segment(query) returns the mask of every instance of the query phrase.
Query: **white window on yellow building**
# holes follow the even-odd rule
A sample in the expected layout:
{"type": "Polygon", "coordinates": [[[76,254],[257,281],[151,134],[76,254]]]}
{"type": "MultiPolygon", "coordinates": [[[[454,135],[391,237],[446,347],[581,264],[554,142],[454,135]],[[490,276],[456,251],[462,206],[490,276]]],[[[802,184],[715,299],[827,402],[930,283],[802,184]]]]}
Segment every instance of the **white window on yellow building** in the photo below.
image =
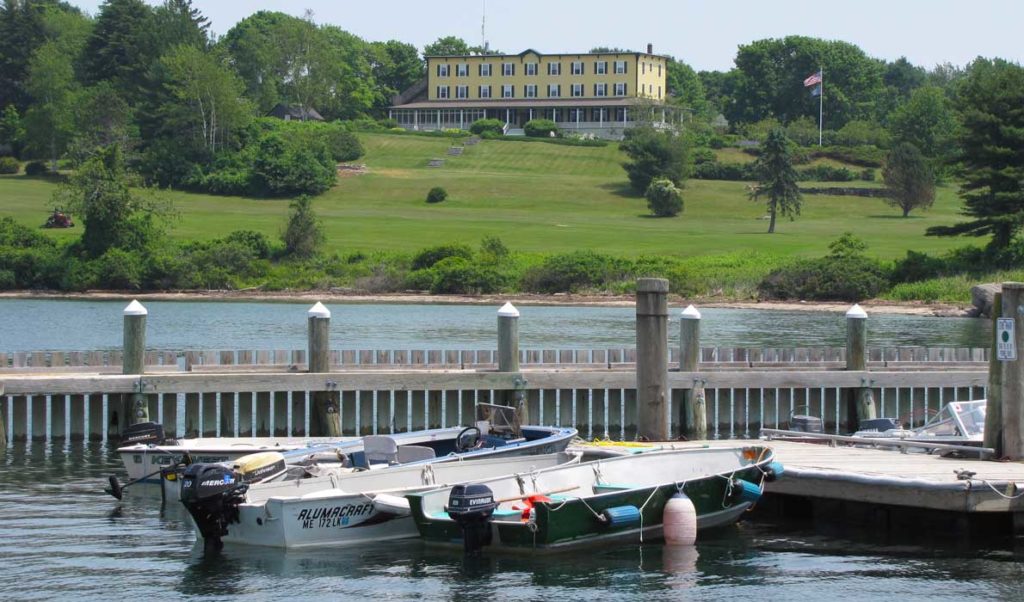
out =
{"type": "Polygon", "coordinates": [[[502,64],[502,75],[508,77],[515,75],[515,64],[507,62],[502,64]]]}
{"type": "Polygon", "coordinates": [[[478,94],[479,98],[491,98],[491,85],[481,85],[479,87],[478,94]]]}
{"type": "Polygon", "coordinates": [[[456,65],[456,77],[469,77],[469,68],[468,64],[463,63],[456,65]]]}
{"type": "Polygon", "coordinates": [[[548,84],[548,98],[557,98],[561,96],[560,91],[560,84],[548,84]]]}
{"type": "Polygon", "coordinates": [[[537,85],[533,84],[527,84],[524,88],[524,96],[527,98],[537,98],[537,85]]]}
{"type": "Polygon", "coordinates": [[[446,64],[437,64],[437,77],[448,77],[450,72],[450,65],[446,64]]]}
{"type": "Polygon", "coordinates": [[[658,76],[661,77],[662,75],[662,66],[659,62],[658,67],[658,76]]]}
{"type": "Polygon", "coordinates": [[[436,96],[440,99],[445,99],[449,98],[450,91],[449,86],[437,86],[437,92],[436,96]]]}
{"type": "Polygon", "coordinates": [[[584,93],[584,88],[583,84],[577,84],[575,83],[571,85],[571,97],[582,97],[584,93]]]}
{"type": "Polygon", "coordinates": [[[456,99],[465,99],[469,98],[469,87],[465,85],[456,86],[456,99]]]}
{"type": "Polygon", "coordinates": [[[560,62],[550,62],[546,65],[548,65],[548,75],[554,76],[558,76],[561,72],[560,67],[560,62]]]}
{"type": "Polygon", "coordinates": [[[502,98],[514,98],[514,85],[507,84],[502,86],[502,98]]]}
{"type": "Polygon", "coordinates": [[[595,83],[594,86],[594,97],[607,97],[607,83],[595,83]]]}
{"type": "Polygon", "coordinates": [[[530,76],[536,76],[538,69],[538,63],[525,63],[525,75],[530,76]]]}
{"type": "Polygon", "coordinates": [[[619,61],[614,61],[614,74],[623,74],[627,73],[627,61],[623,60],[619,61]]]}
{"type": "Polygon", "coordinates": [[[595,67],[594,72],[595,74],[600,75],[607,74],[608,68],[608,61],[595,61],[594,66],[595,67]]]}
{"type": "Polygon", "coordinates": [[[627,93],[627,83],[614,83],[614,96],[625,96],[627,93]]]}
{"type": "Polygon", "coordinates": [[[483,63],[479,65],[479,76],[484,77],[490,77],[492,74],[492,65],[488,63],[483,63]]]}
{"type": "Polygon", "coordinates": [[[571,64],[571,71],[572,75],[584,75],[584,65],[582,61],[573,61],[571,64]]]}

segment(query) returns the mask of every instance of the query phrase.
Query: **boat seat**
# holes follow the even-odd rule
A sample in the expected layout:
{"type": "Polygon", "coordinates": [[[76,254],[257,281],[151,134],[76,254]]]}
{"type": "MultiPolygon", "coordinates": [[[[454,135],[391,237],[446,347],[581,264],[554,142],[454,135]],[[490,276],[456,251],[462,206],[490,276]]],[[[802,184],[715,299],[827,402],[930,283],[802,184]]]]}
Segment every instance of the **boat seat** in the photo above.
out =
{"type": "Polygon", "coordinates": [[[608,493],[610,492],[630,490],[639,488],[640,486],[631,484],[611,483],[595,483],[593,487],[594,494],[608,493]]]}
{"type": "Polygon", "coordinates": [[[428,446],[412,445],[400,445],[397,449],[397,462],[402,463],[413,462],[432,459],[436,457],[436,453],[434,449],[428,446]]]}
{"type": "Polygon", "coordinates": [[[398,446],[396,441],[392,437],[384,435],[368,435],[363,438],[363,449],[365,460],[368,465],[378,464],[382,463],[387,464],[393,464],[398,462],[398,446]]]}

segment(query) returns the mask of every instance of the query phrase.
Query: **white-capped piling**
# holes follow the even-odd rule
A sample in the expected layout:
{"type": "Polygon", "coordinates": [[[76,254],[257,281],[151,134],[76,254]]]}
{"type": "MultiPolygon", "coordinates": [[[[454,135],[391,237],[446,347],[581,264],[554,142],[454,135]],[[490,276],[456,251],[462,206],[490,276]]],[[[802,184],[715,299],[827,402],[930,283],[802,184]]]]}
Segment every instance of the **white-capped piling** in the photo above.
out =
{"type": "MultiPolygon", "coordinates": [[[[322,303],[318,302],[307,311],[308,365],[308,373],[329,373],[331,368],[330,353],[330,323],[331,313],[322,303]]],[[[310,423],[311,435],[337,437],[341,435],[340,415],[335,392],[326,389],[313,392],[313,405],[310,423]]]]}
{"type": "MultiPolygon", "coordinates": [[[[498,371],[505,373],[518,373],[520,369],[519,330],[519,321],[520,313],[510,302],[506,302],[497,312],[497,341],[498,371]]],[[[521,423],[529,423],[529,418],[523,379],[519,375],[516,379],[517,386],[510,394],[506,394],[505,403],[514,407],[518,410],[521,423]]]]}
{"type": "MultiPolygon", "coordinates": [[[[135,299],[123,309],[123,353],[122,374],[129,375],[143,375],[145,370],[145,348],[146,326],[148,312],[146,308],[135,299]]],[[[149,421],[148,403],[145,396],[141,390],[137,390],[130,398],[130,404],[124,404],[122,411],[131,417],[124,419],[124,426],[149,421]]]]}
{"type": "Polygon", "coordinates": [[[997,337],[996,346],[1002,358],[1001,382],[1002,426],[1002,438],[1003,456],[1014,461],[1024,459],[1024,404],[1022,400],[1024,392],[1024,332],[1024,283],[1014,282],[1002,283],[1002,305],[1000,316],[1004,321],[1001,327],[997,328],[997,337]]]}
{"type": "Polygon", "coordinates": [[[992,331],[992,339],[990,347],[988,391],[986,402],[986,409],[983,436],[983,446],[994,449],[996,457],[1003,457],[1002,424],[1002,374],[1004,362],[999,359],[999,320],[1002,316],[1002,292],[997,292],[994,296],[991,313],[992,331]]]}
{"type": "MultiPolygon", "coordinates": [[[[684,372],[697,372],[700,360],[700,333],[701,313],[692,304],[680,313],[680,358],[679,371],[684,372]]],[[[689,440],[703,440],[707,438],[707,427],[705,397],[702,382],[694,382],[692,389],[688,389],[683,392],[682,420],[685,425],[684,433],[689,440]]]]}
{"type": "Polygon", "coordinates": [[[655,441],[663,441],[668,438],[669,424],[667,411],[668,383],[668,351],[667,328],[668,318],[667,297],[669,290],[669,280],[657,278],[642,278],[637,280],[636,293],[636,340],[637,344],[636,363],[638,430],[638,438],[655,441]]]}
{"type": "MultiPolygon", "coordinates": [[[[867,371],[867,327],[868,315],[858,304],[854,304],[845,314],[846,318],[847,337],[846,344],[846,371],[867,371]]],[[[857,389],[853,389],[851,394],[847,396],[848,402],[848,418],[854,431],[860,421],[877,418],[873,396],[869,385],[857,389]]]]}

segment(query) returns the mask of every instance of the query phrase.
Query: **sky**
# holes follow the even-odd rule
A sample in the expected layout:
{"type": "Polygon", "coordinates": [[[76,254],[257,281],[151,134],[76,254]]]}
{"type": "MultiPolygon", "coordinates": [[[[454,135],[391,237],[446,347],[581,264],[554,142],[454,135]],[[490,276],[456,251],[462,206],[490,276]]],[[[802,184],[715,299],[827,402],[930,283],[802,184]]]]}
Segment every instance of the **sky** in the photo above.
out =
{"type": "MultiPolygon", "coordinates": [[[[598,45],[643,51],[650,42],[656,54],[669,54],[699,70],[727,70],[732,67],[737,47],[758,39],[799,35],[847,41],[860,46],[868,55],[892,61],[905,55],[913,64],[930,68],[940,63],[966,64],[978,56],[999,57],[1024,63],[1024,47],[1019,38],[1024,19],[1024,0],[859,0],[840,2],[825,0],[649,0],[635,3],[618,0],[400,0],[379,1],[355,0],[192,0],[211,21],[211,30],[220,36],[238,21],[259,10],[279,11],[299,16],[312,9],[315,22],[336,25],[369,41],[395,39],[422,47],[442,36],[455,35],[474,45],[481,41],[481,19],[486,3],[486,37],[492,48],[515,54],[530,47],[542,53],[585,52],[598,45]]],[[[95,15],[102,0],[71,0],[84,10],[95,15]]]]}

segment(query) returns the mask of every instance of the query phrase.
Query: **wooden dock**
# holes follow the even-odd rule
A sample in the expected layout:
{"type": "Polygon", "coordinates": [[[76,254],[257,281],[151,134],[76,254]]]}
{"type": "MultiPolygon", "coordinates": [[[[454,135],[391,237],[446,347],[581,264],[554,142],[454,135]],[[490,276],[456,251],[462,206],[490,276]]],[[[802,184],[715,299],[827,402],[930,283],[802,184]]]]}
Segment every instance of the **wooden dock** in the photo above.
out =
{"type": "Polygon", "coordinates": [[[945,457],[930,454],[777,440],[716,440],[718,441],[652,444],[667,450],[706,446],[719,447],[749,444],[770,445],[784,468],[784,477],[766,485],[766,494],[758,509],[768,513],[836,524],[840,523],[891,532],[939,529],[952,536],[979,534],[1011,535],[1024,533],[1024,463],[945,457]]]}

